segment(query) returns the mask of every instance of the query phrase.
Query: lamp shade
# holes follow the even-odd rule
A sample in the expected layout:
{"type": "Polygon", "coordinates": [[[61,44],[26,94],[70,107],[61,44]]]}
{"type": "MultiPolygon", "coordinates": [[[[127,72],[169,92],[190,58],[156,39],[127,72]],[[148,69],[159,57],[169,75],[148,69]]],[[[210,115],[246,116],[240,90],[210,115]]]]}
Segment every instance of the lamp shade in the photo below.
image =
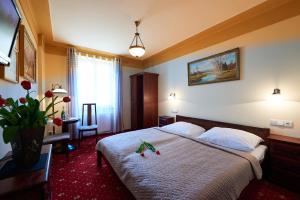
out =
{"type": "Polygon", "coordinates": [[[135,57],[140,57],[144,55],[145,53],[145,48],[141,46],[130,46],[129,51],[130,54],[135,57]]]}
{"type": "Polygon", "coordinates": [[[52,91],[54,94],[67,94],[68,93],[67,90],[61,88],[57,88],[52,91]]]}

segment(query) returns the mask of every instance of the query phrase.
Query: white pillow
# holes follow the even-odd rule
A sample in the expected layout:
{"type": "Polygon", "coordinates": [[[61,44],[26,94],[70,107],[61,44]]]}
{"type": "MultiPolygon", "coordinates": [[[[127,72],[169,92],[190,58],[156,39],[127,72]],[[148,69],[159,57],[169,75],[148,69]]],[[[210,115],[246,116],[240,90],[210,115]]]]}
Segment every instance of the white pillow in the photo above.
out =
{"type": "Polygon", "coordinates": [[[263,139],[251,133],[244,131],[235,129],[215,127],[211,129],[200,135],[198,138],[207,142],[234,149],[242,151],[253,151],[259,143],[263,141],[263,139]]]}
{"type": "Polygon", "coordinates": [[[205,130],[203,127],[189,123],[185,122],[177,122],[175,123],[161,127],[161,130],[168,132],[175,133],[183,135],[186,135],[192,137],[197,137],[201,135],[201,134],[205,132],[205,130]]]}

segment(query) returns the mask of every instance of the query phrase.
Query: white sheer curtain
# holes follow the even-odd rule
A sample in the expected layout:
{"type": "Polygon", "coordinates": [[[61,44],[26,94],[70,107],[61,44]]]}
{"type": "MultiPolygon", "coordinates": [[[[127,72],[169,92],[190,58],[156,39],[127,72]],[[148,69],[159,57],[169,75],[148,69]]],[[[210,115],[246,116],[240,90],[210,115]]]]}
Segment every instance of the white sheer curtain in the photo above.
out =
{"type": "MultiPolygon", "coordinates": [[[[82,106],[83,103],[97,103],[97,114],[98,132],[110,131],[117,132],[122,128],[122,122],[121,115],[122,107],[120,107],[122,99],[121,97],[122,91],[120,90],[121,86],[121,68],[119,60],[115,59],[111,59],[109,60],[104,58],[92,57],[78,53],[76,55],[76,68],[74,76],[76,80],[73,85],[70,89],[76,92],[76,96],[77,100],[74,101],[76,109],[74,113],[81,118],[82,106]]],[[[91,111],[94,113],[94,110],[91,111]]]]}

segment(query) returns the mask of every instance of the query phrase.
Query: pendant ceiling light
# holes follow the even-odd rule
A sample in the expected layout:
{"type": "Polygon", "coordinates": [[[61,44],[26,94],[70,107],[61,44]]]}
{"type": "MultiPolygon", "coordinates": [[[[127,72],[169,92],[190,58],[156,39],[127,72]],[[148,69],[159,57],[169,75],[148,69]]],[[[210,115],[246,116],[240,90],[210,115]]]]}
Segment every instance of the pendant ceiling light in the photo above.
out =
{"type": "Polygon", "coordinates": [[[138,27],[140,23],[140,21],[135,21],[136,31],[135,35],[134,36],[133,40],[129,48],[129,52],[132,56],[136,57],[140,57],[144,55],[145,53],[145,48],[138,32],[138,27]]]}

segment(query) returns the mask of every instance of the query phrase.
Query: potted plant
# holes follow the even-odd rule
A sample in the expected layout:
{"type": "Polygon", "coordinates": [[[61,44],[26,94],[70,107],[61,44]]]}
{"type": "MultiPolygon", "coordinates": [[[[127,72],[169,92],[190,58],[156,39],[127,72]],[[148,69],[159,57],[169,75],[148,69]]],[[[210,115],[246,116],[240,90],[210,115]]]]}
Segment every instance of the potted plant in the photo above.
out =
{"type": "Polygon", "coordinates": [[[3,139],[5,143],[10,143],[12,148],[13,158],[18,166],[25,167],[30,167],[39,161],[44,135],[45,125],[47,124],[48,118],[53,118],[53,123],[58,126],[62,125],[63,121],[59,118],[54,118],[56,111],[54,112],[50,109],[55,105],[61,102],[70,102],[70,97],[64,97],[62,101],[57,101],[57,99],[50,90],[46,92],[44,97],[40,100],[32,98],[30,95],[33,91],[31,91],[31,83],[28,81],[22,81],[21,85],[27,92],[26,96],[15,100],[12,98],[3,99],[0,94],[0,125],[3,129],[3,139]],[[46,98],[50,98],[51,101],[44,111],[40,109],[40,103],[46,98]]]}

